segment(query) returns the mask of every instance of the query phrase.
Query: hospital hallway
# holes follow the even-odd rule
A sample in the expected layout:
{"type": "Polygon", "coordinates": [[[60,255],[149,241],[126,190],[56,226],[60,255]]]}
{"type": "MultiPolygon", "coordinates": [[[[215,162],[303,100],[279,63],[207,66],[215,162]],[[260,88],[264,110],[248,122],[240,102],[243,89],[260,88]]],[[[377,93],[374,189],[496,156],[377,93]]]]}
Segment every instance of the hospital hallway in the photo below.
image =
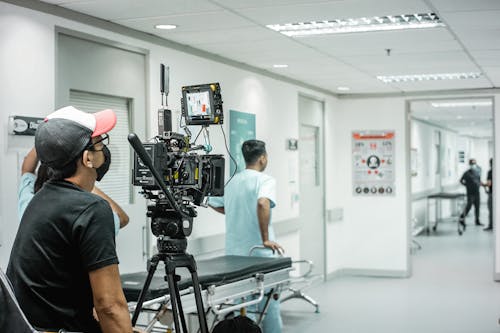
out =
{"type": "MultiPolygon", "coordinates": [[[[500,283],[493,282],[493,251],[494,241],[492,232],[483,231],[483,227],[475,226],[472,211],[467,218],[467,229],[463,236],[458,236],[456,229],[456,220],[448,220],[439,224],[437,232],[427,236],[423,234],[415,238],[423,247],[412,255],[412,277],[408,279],[356,277],[339,277],[305,291],[320,303],[320,314],[314,313],[313,307],[300,300],[292,300],[282,304],[282,315],[284,323],[284,332],[387,333],[485,333],[500,332],[498,321],[500,317],[500,283]]],[[[481,222],[486,224],[488,211],[486,205],[481,205],[481,222]]]]}

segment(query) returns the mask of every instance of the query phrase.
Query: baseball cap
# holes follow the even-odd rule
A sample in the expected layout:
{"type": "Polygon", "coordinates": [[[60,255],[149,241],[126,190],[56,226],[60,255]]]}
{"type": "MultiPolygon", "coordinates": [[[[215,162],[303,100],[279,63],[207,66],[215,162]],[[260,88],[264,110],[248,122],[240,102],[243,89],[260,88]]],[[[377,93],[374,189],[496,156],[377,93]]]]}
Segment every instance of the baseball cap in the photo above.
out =
{"type": "Polygon", "coordinates": [[[117,119],[115,113],[110,108],[96,113],[90,113],[84,112],[72,106],[66,106],[48,115],[38,127],[35,133],[35,148],[39,159],[50,167],[58,169],[65,166],[87,147],[90,142],[91,138],[99,136],[108,132],[114,128],[117,119]]]}

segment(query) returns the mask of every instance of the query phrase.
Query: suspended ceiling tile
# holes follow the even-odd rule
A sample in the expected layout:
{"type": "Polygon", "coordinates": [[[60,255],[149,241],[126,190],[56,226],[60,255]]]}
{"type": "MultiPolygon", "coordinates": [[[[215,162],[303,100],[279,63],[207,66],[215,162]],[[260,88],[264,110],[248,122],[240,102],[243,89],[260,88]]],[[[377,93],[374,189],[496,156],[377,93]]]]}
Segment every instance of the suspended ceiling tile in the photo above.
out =
{"type": "Polygon", "coordinates": [[[276,6],[259,8],[252,8],[237,10],[243,15],[263,25],[276,24],[322,20],[326,20],[367,17],[419,13],[428,13],[429,9],[422,0],[378,0],[375,6],[372,1],[360,0],[353,0],[351,1],[341,1],[318,3],[295,4],[291,5],[276,6]]]}
{"type": "MultiPolygon", "coordinates": [[[[129,19],[148,18],[168,17],[174,15],[195,14],[221,12],[220,7],[203,0],[170,0],[166,1],[162,0],[102,0],[98,1],[82,1],[60,4],[67,8],[93,16],[113,21],[120,21],[129,19]]],[[[168,24],[168,22],[163,23],[168,24]]]]}
{"type": "Polygon", "coordinates": [[[267,0],[254,0],[250,1],[246,0],[213,0],[213,2],[218,4],[224,7],[238,10],[242,9],[257,8],[261,8],[281,6],[298,5],[305,5],[314,3],[337,2],[346,1],[344,0],[289,0],[275,0],[271,1],[267,0]]]}
{"type": "Polygon", "coordinates": [[[497,0],[442,0],[430,0],[431,3],[437,8],[440,13],[443,12],[469,11],[488,10],[500,10],[500,2],[497,0]]]}
{"type": "Polygon", "coordinates": [[[432,29],[379,32],[344,34],[337,34],[318,36],[303,38],[297,38],[298,42],[317,48],[335,56],[356,55],[386,55],[386,49],[391,49],[391,54],[408,53],[413,53],[462,50],[461,46],[447,30],[442,28],[432,29]]]}
{"type": "Polygon", "coordinates": [[[487,50],[475,51],[471,51],[471,54],[476,61],[483,67],[491,67],[500,66],[500,49],[496,49],[498,50],[487,50]]]}
{"type": "Polygon", "coordinates": [[[233,44],[238,43],[240,44],[283,39],[275,33],[259,26],[250,26],[248,27],[242,27],[223,30],[209,30],[185,32],[170,30],[163,31],[155,29],[154,34],[170,40],[202,49],[217,51],[214,53],[221,53],[228,47],[233,44]]]}
{"type": "Polygon", "coordinates": [[[482,50],[496,50],[500,49],[500,28],[498,29],[467,29],[458,33],[458,36],[465,46],[469,51],[482,50]]]}
{"type": "Polygon", "coordinates": [[[345,57],[345,60],[351,63],[355,67],[374,75],[398,75],[421,74],[446,73],[463,72],[480,72],[479,68],[472,62],[464,52],[446,52],[442,53],[414,54],[407,54],[391,56],[355,56],[345,57]]]}
{"type": "Polygon", "coordinates": [[[500,15],[500,10],[490,10],[492,11],[454,12],[443,13],[442,17],[449,26],[454,30],[461,31],[459,30],[482,29],[496,29],[500,28],[500,21],[498,18],[500,15]]]}
{"type": "Polygon", "coordinates": [[[500,64],[499,66],[493,67],[483,67],[483,70],[487,73],[489,78],[490,78],[493,83],[495,87],[500,87],[500,64]]]}
{"type": "Polygon", "coordinates": [[[173,30],[168,34],[173,36],[177,33],[186,32],[192,32],[212,30],[229,30],[235,28],[250,27],[254,25],[238,16],[228,12],[206,12],[204,13],[169,16],[168,18],[157,17],[142,19],[143,18],[124,20],[118,20],[115,22],[138,30],[157,34],[158,30],[153,27],[158,24],[172,24],[177,25],[177,29],[173,30]]]}

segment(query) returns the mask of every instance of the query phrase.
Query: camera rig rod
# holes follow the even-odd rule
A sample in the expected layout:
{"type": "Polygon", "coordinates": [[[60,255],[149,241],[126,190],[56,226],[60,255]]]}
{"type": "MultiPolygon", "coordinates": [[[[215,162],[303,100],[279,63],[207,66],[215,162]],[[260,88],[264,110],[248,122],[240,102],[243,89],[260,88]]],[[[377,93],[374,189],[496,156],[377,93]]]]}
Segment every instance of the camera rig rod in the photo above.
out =
{"type": "Polygon", "coordinates": [[[172,208],[178,212],[179,212],[185,217],[189,217],[189,214],[187,213],[179,206],[170,190],[163,181],[161,177],[156,170],[153,165],[151,159],[138,137],[135,133],[130,133],[128,136],[128,140],[133,148],[145,165],[149,168],[158,184],[166,196],[172,208]]]}

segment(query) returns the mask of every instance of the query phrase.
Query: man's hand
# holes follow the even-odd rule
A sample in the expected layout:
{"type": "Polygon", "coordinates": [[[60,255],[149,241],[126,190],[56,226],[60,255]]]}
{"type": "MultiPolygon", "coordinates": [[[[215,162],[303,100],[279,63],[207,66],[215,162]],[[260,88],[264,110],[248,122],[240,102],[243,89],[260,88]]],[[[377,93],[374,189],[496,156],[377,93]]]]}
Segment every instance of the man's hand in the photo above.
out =
{"type": "Polygon", "coordinates": [[[147,332],[139,328],[135,327],[133,327],[133,333],[147,333],[147,332]]]}
{"type": "Polygon", "coordinates": [[[275,242],[268,240],[263,242],[264,247],[272,249],[274,255],[275,251],[277,251],[280,255],[284,254],[284,250],[282,246],[275,242]]]}

